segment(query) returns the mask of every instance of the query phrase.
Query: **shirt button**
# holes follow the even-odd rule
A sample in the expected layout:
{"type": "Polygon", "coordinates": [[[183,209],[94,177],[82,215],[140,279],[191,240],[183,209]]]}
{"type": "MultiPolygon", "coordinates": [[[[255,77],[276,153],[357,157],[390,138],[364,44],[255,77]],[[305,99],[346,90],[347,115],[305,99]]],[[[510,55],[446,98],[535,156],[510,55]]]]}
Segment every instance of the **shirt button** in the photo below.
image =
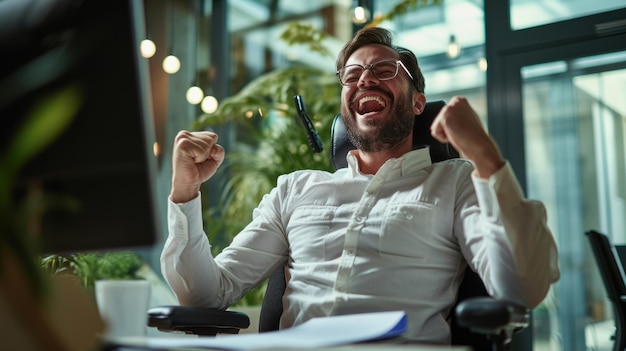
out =
{"type": "Polygon", "coordinates": [[[357,217],[356,216],[355,221],[359,223],[363,221],[363,217],[357,217]]]}
{"type": "Polygon", "coordinates": [[[412,214],[408,214],[407,213],[406,218],[410,220],[413,219],[413,215],[412,214]]]}
{"type": "Polygon", "coordinates": [[[350,250],[352,249],[348,250],[347,249],[347,253],[349,256],[353,256],[354,254],[354,250],[350,250]]]}

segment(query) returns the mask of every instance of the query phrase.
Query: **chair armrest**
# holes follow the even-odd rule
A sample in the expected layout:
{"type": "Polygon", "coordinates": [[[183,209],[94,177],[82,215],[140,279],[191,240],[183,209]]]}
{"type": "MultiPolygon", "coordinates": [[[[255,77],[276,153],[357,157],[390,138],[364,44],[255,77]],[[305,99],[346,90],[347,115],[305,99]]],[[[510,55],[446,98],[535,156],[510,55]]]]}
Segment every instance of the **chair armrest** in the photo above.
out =
{"type": "Polygon", "coordinates": [[[245,314],[241,312],[225,311],[209,308],[205,308],[184,306],[158,306],[148,309],[148,326],[155,327],[160,331],[175,332],[184,332],[188,334],[194,334],[206,336],[214,336],[220,333],[237,334],[240,329],[245,329],[249,327],[250,323],[249,317],[245,314]]]}
{"type": "Polygon", "coordinates": [[[457,322],[460,326],[468,328],[474,332],[491,335],[499,335],[505,332],[510,337],[514,331],[528,326],[530,322],[530,310],[525,307],[512,303],[495,299],[491,297],[476,297],[467,299],[458,304],[456,311],[457,322]]]}

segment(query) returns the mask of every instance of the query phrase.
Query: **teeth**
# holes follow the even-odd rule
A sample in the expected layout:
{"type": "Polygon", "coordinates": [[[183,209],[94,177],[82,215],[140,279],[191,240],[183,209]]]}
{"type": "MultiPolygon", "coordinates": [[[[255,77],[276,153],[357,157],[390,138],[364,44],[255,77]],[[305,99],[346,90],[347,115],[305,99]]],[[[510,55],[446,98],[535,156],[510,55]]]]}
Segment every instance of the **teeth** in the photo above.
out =
{"type": "Polygon", "coordinates": [[[363,110],[363,106],[366,102],[373,101],[377,102],[382,108],[386,107],[386,103],[379,97],[377,96],[373,96],[369,95],[371,96],[366,96],[359,100],[359,110],[361,111],[363,110]]]}

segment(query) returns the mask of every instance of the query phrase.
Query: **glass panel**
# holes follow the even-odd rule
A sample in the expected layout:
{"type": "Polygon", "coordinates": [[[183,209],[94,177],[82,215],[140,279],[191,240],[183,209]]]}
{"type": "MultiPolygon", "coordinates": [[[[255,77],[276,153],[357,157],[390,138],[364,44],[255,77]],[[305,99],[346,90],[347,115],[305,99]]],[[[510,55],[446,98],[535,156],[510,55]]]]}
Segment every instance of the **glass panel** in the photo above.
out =
{"type": "Polygon", "coordinates": [[[231,35],[233,78],[231,86],[233,95],[253,79],[272,70],[301,65],[318,68],[334,74],[336,55],[344,43],[352,36],[352,22],[344,20],[349,16],[349,5],[346,1],[330,0],[313,1],[305,0],[281,1],[257,0],[229,0],[229,30],[231,35]],[[289,25],[296,22],[310,26],[323,33],[328,37],[321,44],[330,54],[326,55],[311,50],[308,45],[288,45],[286,41],[280,38],[289,25]]]}
{"type": "Polygon", "coordinates": [[[441,100],[449,101],[454,95],[461,95],[467,98],[483,123],[484,127],[487,128],[487,121],[486,80],[485,71],[477,64],[473,63],[471,64],[433,71],[429,70],[423,72],[426,82],[426,95],[428,101],[441,100]]]}
{"type": "MultiPolygon", "coordinates": [[[[437,5],[421,7],[416,10],[400,16],[395,17],[393,21],[382,22],[381,26],[392,30],[398,34],[398,44],[410,48],[420,57],[446,53],[452,40],[460,46],[462,54],[468,48],[484,45],[485,40],[484,33],[484,13],[482,0],[447,0],[437,5]]],[[[377,0],[375,4],[376,13],[387,13],[398,3],[386,0],[377,0]]]]}
{"type": "Polygon", "coordinates": [[[510,10],[511,26],[512,30],[518,30],[526,28],[548,24],[556,22],[595,14],[626,7],[623,0],[602,0],[598,1],[578,0],[510,0],[510,10]]]}
{"type": "MultiPolygon", "coordinates": [[[[398,45],[408,48],[416,54],[426,81],[426,91],[427,100],[449,100],[456,95],[463,95],[468,98],[487,128],[486,89],[486,72],[483,0],[447,0],[437,5],[421,7],[407,13],[382,22],[380,26],[391,30],[395,33],[398,45]],[[459,55],[452,55],[450,50],[454,43],[459,46],[459,55]]],[[[385,0],[375,0],[374,5],[377,14],[388,13],[398,4],[385,0]]]]}
{"type": "Polygon", "coordinates": [[[611,350],[610,337],[614,330],[612,311],[584,232],[594,228],[611,236],[614,243],[626,243],[625,221],[626,179],[626,101],[622,98],[626,84],[626,71],[622,53],[618,53],[524,67],[521,72],[523,79],[523,101],[527,162],[528,196],[543,201],[546,205],[549,217],[549,224],[556,238],[560,253],[561,280],[553,288],[548,297],[534,312],[535,332],[535,350],[611,350]]]}

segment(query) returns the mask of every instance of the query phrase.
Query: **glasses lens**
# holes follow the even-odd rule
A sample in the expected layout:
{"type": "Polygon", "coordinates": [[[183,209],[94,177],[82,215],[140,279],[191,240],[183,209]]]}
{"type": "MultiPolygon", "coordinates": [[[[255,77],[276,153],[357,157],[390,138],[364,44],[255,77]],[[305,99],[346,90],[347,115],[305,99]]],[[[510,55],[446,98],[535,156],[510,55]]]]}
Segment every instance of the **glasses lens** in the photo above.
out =
{"type": "Polygon", "coordinates": [[[372,65],[371,70],[375,77],[380,80],[388,80],[394,78],[397,74],[398,68],[397,61],[386,60],[384,61],[380,61],[372,65]]]}
{"type": "Polygon", "coordinates": [[[339,72],[339,77],[342,84],[347,85],[353,85],[357,83],[361,76],[364,70],[363,66],[357,65],[349,65],[342,68],[339,72]]]}
{"type": "Polygon", "coordinates": [[[338,71],[338,76],[341,84],[349,86],[357,83],[365,70],[369,68],[374,77],[380,80],[387,80],[392,79],[397,75],[398,69],[398,64],[396,60],[384,60],[375,63],[369,66],[354,65],[349,65],[344,67],[338,71]]]}

